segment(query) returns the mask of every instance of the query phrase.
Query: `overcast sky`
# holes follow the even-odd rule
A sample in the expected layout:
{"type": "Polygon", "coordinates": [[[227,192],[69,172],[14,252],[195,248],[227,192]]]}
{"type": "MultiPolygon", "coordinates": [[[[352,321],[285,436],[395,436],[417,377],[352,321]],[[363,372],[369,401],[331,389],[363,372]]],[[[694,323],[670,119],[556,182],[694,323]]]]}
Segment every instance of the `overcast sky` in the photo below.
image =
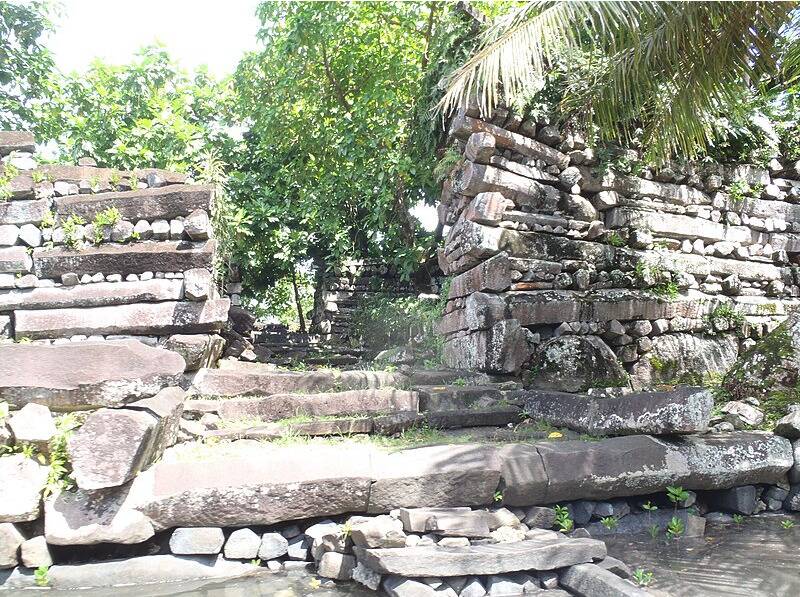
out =
{"type": "Polygon", "coordinates": [[[61,16],[56,18],[56,31],[47,44],[54,53],[57,65],[64,72],[83,71],[95,57],[114,63],[126,63],[139,48],[157,41],[162,42],[180,65],[189,70],[203,64],[207,64],[212,74],[222,76],[232,72],[243,53],[256,47],[256,34],[259,24],[254,12],[259,0],[60,0],[62,7],[61,16]]]}

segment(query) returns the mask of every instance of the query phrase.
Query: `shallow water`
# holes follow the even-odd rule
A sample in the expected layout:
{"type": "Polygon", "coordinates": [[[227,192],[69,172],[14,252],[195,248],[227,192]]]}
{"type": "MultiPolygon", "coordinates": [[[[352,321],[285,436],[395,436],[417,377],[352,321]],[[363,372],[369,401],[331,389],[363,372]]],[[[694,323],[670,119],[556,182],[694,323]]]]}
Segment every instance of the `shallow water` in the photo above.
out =
{"type": "Polygon", "coordinates": [[[800,517],[773,514],[747,518],[738,526],[734,524],[707,524],[706,537],[694,539],[681,539],[676,543],[652,542],[649,537],[636,540],[620,537],[606,539],[609,554],[626,562],[632,569],[641,568],[654,572],[654,579],[650,587],[676,597],[744,596],[755,597],[797,597],[800,593],[800,517]],[[781,520],[793,519],[796,526],[791,529],[781,528],[781,520]]]}

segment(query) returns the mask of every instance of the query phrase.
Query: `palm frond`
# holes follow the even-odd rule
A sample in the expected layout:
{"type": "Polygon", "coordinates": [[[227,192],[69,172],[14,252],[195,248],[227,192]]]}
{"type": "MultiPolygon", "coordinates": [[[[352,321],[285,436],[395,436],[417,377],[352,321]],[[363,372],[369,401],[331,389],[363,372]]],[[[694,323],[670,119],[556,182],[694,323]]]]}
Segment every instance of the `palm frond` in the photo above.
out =
{"type": "Polygon", "coordinates": [[[590,38],[595,43],[605,43],[611,51],[630,43],[631,37],[637,37],[642,14],[657,18],[662,12],[662,2],[629,2],[613,0],[602,2],[579,0],[532,0],[494,24],[484,34],[481,49],[464,64],[443,81],[446,91],[436,108],[446,114],[472,98],[476,99],[485,114],[498,102],[500,85],[505,98],[513,97],[543,77],[555,54],[569,48],[583,47],[590,38]]]}

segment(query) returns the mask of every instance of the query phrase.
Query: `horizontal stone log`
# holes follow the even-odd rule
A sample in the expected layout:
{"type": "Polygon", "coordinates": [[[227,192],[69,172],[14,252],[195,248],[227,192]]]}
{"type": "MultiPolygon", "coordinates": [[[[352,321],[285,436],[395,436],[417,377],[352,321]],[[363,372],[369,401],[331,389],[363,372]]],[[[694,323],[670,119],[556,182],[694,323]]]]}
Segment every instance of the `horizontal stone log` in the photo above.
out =
{"type": "Polygon", "coordinates": [[[498,155],[494,155],[488,160],[488,164],[492,165],[529,178],[542,182],[558,184],[558,177],[543,171],[538,168],[525,165],[515,161],[510,160],[498,155]]]}
{"type": "Polygon", "coordinates": [[[737,207],[736,211],[740,211],[750,216],[763,219],[772,218],[779,218],[789,222],[795,222],[800,221],[800,205],[795,203],[789,203],[784,201],[757,199],[746,199],[737,207]]]}
{"type": "Polygon", "coordinates": [[[386,548],[374,549],[357,548],[357,557],[362,564],[382,574],[390,574],[408,577],[442,577],[465,576],[472,574],[498,574],[529,570],[546,571],[604,558],[607,549],[602,541],[591,539],[564,539],[554,533],[541,538],[511,543],[485,544],[461,548],[447,548],[436,546],[428,546],[399,549],[386,548]]]}
{"type": "Polygon", "coordinates": [[[500,294],[507,303],[510,315],[524,326],[543,324],[559,324],[565,321],[620,321],[646,319],[671,319],[675,317],[694,318],[701,318],[713,310],[714,305],[711,301],[702,302],[710,297],[694,292],[667,300],[639,291],[608,289],[585,292],[562,290],[517,291],[500,294]]]}
{"type": "MultiPolygon", "coordinates": [[[[366,511],[371,485],[370,461],[374,451],[368,446],[327,446],[297,445],[276,449],[272,446],[245,441],[232,443],[227,450],[201,449],[199,454],[176,461],[163,460],[142,473],[134,480],[131,491],[136,509],[148,516],[156,530],[180,526],[242,526],[275,524],[279,522],[366,511]]],[[[170,450],[180,450],[180,445],[170,450]]]]}
{"type": "Polygon", "coordinates": [[[262,398],[238,400],[234,399],[220,400],[217,412],[223,419],[251,418],[256,417],[266,421],[273,421],[301,415],[314,416],[341,416],[372,413],[388,413],[400,411],[418,411],[418,398],[416,392],[391,389],[367,389],[341,392],[303,394],[276,394],[262,398]]]}
{"type": "Polygon", "coordinates": [[[504,218],[504,214],[508,209],[512,209],[514,205],[513,201],[504,197],[501,193],[492,192],[490,193],[480,193],[473,198],[466,207],[463,212],[463,218],[480,224],[491,225],[497,226],[504,218]]]}
{"type": "Polygon", "coordinates": [[[620,397],[599,398],[560,392],[536,391],[521,391],[525,412],[530,418],[542,421],[557,427],[565,427],[571,430],[592,435],[633,435],[637,434],[664,435],[703,433],[707,430],[714,402],[712,394],[700,388],[681,388],[671,391],[630,394],[620,397]]]}
{"type": "Polygon", "coordinates": [[[636,195],[658,199],[666,202],[684,206],[691,205],[711,205],[711,198],[705,193],[687,185],[680,185],[647,180],[634,176],[627,176],[610,173],[602,177],[597,177],[591,169],[583,167],[579,167],[582,177],[580,185],[582,190],[592,193],[611,190],[627,196],[636,195]]]}
{"type": "Polygon", "coordinates": [[[20,246],[5,248],[0,248],[0,273],[17,273],[30,272],[32,267],[32,261],[25,248],[20,246]]]}
{"type": "Polygon", "coordinates": [[[637,229],[648,230],[654,235],[672,238],[693,240],[700,239],[710,243],[721,241],[737,242],[746,245],[751,244],[751,230],[745,226],[730,226],[695,217],[621,207],[608,210],[605,224],[609,228],[631,227],[637,229]]]}
{"type": "Polygon", "coordinates": [[[12,201],[0,202],[0,225],[7,224],[21,225],[30,223],[39,225],[48,209],[48,204],[47,200],[22,200],[20,201],[12,201]]]}
{"type": "Polygon", "coordinates": [[[147,182],[148,176],[154,177],[163,184],[171,185],[185,183],[187,176],[184,174],[156,168],[140,169],[128,171],[88,166],[76,166],[60,164],[44,164],[38,168],[50,181],[61,181],[78,184],[82,181],[97,180],[97,186],[102,190],[108,190],[112,188],[111,182],[112,178],[119,178],[121,183],[125,183],[132,177],[138,181],[147,182]]]}
{"type": "Polygon", "coordinates": [[[22,309],[56,309],[72,307],[94,307],[148,302],[177,301],[183,299],[183,279],[153,279],[148,281],[81,284],[73,286],[43,287],[28,289],[16,289],[5,292],[0,291],[0,312],[22,309]]]}
{"type": "Polygon", "coordinates": [[[557,189],[540,183],[532,179],[504,170],[490,166],[468,162],[454,183],[454,191],[468,197],[487,192],[498,192],[511,199],[518,205],[526,205],[539,208],[554,207],[559,201],[561,194],[557,189]],[[525,198],[518,197],[521,193],[525,198]]]}
{"type": "Polygon", "coordinates": [[[519,321],[513,318],[501,321],[490,328],[450,339],[444,345],[444,362],[449,368],[468,370],[478,370],[502,373],[516,373],[529,359],[533,353],[529,340],[530,332],[521,326],[519,321]]]}
{"type": "Polygon", "coordinates": [[[512,132],[479,119],[473,118],[460,113],[452,121],[450,127],[450,134],[462,140],[467,140],[471,134],[478,132],[489,133],[495,137],[495,144],[498,148],[511,150],[529,157],[538,158],[550,165],[555,165],[562,169],[569,165],[569,157],[557,150],[535,140],[518,133],[512,132]]]}
{"type": "Polygon", "coordinates": [[[134,221],[141,219],[150,221],[160,219],[173,219],[179,216],[187,216],[196,209],[209,210],[212,202],[213,188],[207,185],[191,185],[179,184],[156,188],[122,192],[100,193],[89,195],[75,195],[56,198],[55,203],[56,216],[62,220],[74,214],[80,216],[88,222],[92,221],[96,214],[110,208],[116,208],[121,214],[123,219],[134,221]]]}
{"type": "Polygon", "coordinates": [[[275,394],[332,392],[338,390],[353,390],[376,389],[390,387],[402,387],[406,381],[406,377],[398,373],[367,371],[344,371],[322,370],[304,373],[277,371],[264,366],[245,363],[236,364],[221,360],[219,369],[201,369],[193,380],[192,389],[201,396],[233,397],[238,396],[267,396],[275,394]]]}
{"type": "MultiPolygon", "coordinates": [[[[669,485],[679,485],[686,489],[697,490],[718,489],[750,484],[772,484],[780,481],[793,464],[791,445],[787,439],[764,433],[723,433],[670,439],[639,435],[607,439],[597,442],[582,442],[568,441],[548,444],[536,443],[547,477],[547,488],[543,504],[578,499],[603,499],[659,492],[669,485]]],[[[505,479],[506,486],[513,486],[513,480],[505,479]]]]}
{"type": "Polygon", "coordinates": [[[155,243],[147,242],[128,245],[104,244],[75,251],[63,247],[50,249],[42,248],[34,250],[34,262],[37,275],[41,278],[51,278],[58,279],[63,273],[92,274],[100,272],[104,274],[137,274],[145,272],[181,272],[195,268],[211,268],[216,245],[215,241],[211,240],[203,243],[193,243],[172,241],[155,243]]]}
{"type": "Polygon", "coordinates": [[[33,153],[35,146],[34,136],[31,132],[23,131],[0,131],[0,157],[5,156],[15,151],[33,153]]]}
{"type": "Polygon", "coordinates": [[[137,341],[86,342],[54,345],[19,344],[0,346],[0,399],[20,407],[30,402],[47,405],[53,410],[66,411],[107,406],[113,407],[154,395],[164,387],[179,385],[184,369],[184,361],[177,353],[149,347],[137,341]]]}
{"type": "Polygon", "coordinates": [[[15,334],[17,338],[27,337],[33,339],[67,337],[74,335],[163,335],[175,333],[202,333],[219,331],[227,320],[230,299],[217,299],[204,302],[176,302],[146,303],[100,307],[32,310],[15,310],[15,334]]]}

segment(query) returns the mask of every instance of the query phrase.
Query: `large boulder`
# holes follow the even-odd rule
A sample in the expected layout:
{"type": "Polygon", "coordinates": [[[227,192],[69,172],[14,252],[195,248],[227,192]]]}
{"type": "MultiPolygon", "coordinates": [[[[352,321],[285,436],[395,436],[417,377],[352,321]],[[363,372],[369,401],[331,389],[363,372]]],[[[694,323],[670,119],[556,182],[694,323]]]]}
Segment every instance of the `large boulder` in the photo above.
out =
{"type": "Polygon", "coordinates": [[[174,444],[176,440],[183,406],[184,391],[179,388],[166,388],[154,397],[131,403],[128,407],[115,409],[101,409],[92,413],[81,428],[69,439],[68,450],[75,480],[80,489],[94,490],[120,486],[130,480],[160,456],[165,448],[174,444]]]}
{"type": "Polygon", "coordinates": [[[701,433],[707,430],[714,402],[712,392],[699,388],[681,388],[671,391],[630,394],[620,397],[601,398],[557,392],[533,391],[520,392],[525,399],[525,413],[530,417],[558,427],[566,427],[578,432],[594,435],[632,435],[639,434],[662,435],[701,433]]]}
{"type": "Polygon", "coordinates": [[[526,387],[533,389],[561,391],[566,392],[581,392],[596,387],[628,385],[628,374],[610,347],[597,336],[589,336],[569,335],[551,339],[540,346],[525,376],[526,387]]]}
{"type": "Polygon", "coordinates": [[[684,333],[676,333],[653,337],[652,342],[652,350],[637,362],[631,370],[632,385],[636,389],[648,388],[663,383],[672,384],[676,382],[694,384],[700,383],[710,375],[723,374],[735,363],[738,353],[738,339],[731,334],[708,337],[684,333]]]}
{"type": "Polygon", "coordinates": [[[0,523],[0,569],[12,568],[18,565],[18,556],[19,548],[25,540],[24,536],[20,532],[16,525],[9,523],[0,523]]]}
{"type": "Polygon", "coordinates": [[[800,379],[800,312],[794,312],[784,322],[750,349],[743,354],[725,376],[723,386],[734,399],[741,400],[754,397],[760,400],[776,393],[788,393],[794,391],[800,379]]]}
{"type": "Polygon", "coordinates": [[[31,459],[19,454],[0,457],[0,503],[0,522],[22,522],[36,520],[40,515],[42,492],[48,479],[48,468],[31,459]]]}
{"type": "Polygon", "coordinates": [[[172,352],[149,347],[135,340],[124,341],[86,342],[54,345],[17,344],[0,346],[0,399],[21,407],[30,402],[46,405],[53,410],[64,411],[105,407],[116,407],[143,397],[153,396],[164,387],[179,385],[185,366],[183,358],[172,352]]]}
{"type": "Polygon", "coordinates": [[[144,515],[130,507],[129,500],[130,485],[107,490],[89,491],[79,490],[74,492],[58,491],[45,501],[45,536],[48,543],[54,545],[90,545],[104,543],[134,544],[145,541],[154,535],[153,525],[144,515]]]}
{"type": "Polygon", "coordinates": [[[40,451],[46,453],[48,450],[49,442],[57,432],[55,423],[47,406],[33,403],[29,403],[19,410],[13,413],[8,424],[14,436],[15,442],[19,444],[32,444],[40,451]]]}

